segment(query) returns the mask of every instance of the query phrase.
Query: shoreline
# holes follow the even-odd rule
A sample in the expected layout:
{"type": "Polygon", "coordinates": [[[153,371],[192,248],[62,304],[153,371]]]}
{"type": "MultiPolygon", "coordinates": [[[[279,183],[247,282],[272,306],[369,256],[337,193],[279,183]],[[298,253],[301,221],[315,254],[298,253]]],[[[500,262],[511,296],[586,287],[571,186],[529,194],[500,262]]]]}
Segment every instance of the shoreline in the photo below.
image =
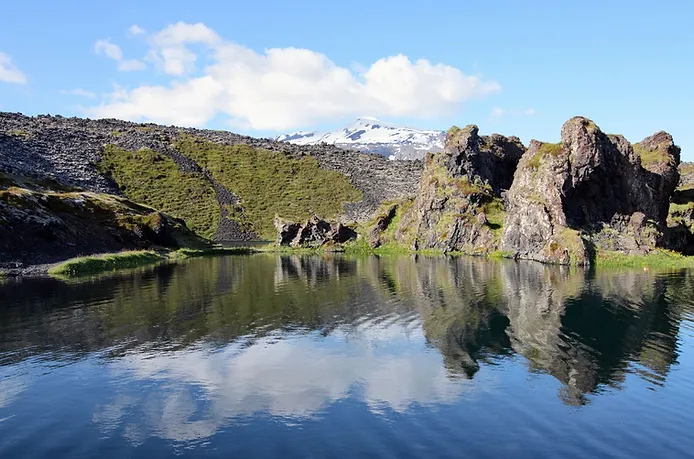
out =
{"type": "MultiPolygon", "coordinates": [[[[342,254],[350,256],[395,256],[410,255],[444,257],[469,257],[493,260],[534,261],[516,257],[511,253],[495,252],[474,254],[459,252],[445,252],[441,250],[431,249],[417,251],[398,246],[388,246],[372,249],[366,249],[362,246],[347,245],[342,247],[300,248],[279,247],[274,245],[257,247],[241,246],[222,246],[205,249],[147,250],[137,250],[107,253],[72,258],[50,264],[39,264],[7,269],[0,269],[0,278],[43,277],[66,278],[77,278],[162,263],[174,263],[197,257],[228,255],[248,255],[260,253],[269,253],[291,255],[311,255],[342,254]]],[[[602,251],[596,254],[595,258],[590,265],[581,266],[555,264],[559,266],[589,269],[626,269],[641,268],[645,270],[656,269],[681,269],[694,268],[694,256],[685,256],[675,252],[659,249],[647,254],[631,255],[619,252],[602,251]]]]}
{"type": "Polygon", "coordinates": [[[258,252],[258,250],[250,247],[241,246],[233,247],[221,247],[202,249],[194,249],[184,248],[173,250],[155,249],[147,250],[129,250],[118,252],[103,253],[71,258],[53,263],[26,265],[21,267],[0,269],[0,279],[7,278],[38,277],[75,278],[162,263],[173,263],[196,257],[224,255],[245,255],[258,252]]]}

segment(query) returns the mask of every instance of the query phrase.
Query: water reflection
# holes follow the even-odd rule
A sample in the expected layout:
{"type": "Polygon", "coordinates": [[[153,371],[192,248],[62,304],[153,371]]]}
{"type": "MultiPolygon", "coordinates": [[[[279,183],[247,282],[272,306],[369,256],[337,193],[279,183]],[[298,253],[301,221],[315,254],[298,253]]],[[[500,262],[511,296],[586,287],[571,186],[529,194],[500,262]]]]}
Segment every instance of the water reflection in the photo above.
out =
{"type": "Polygon", "coordinates": [[[29,360],[49,373],[51,366],[83,361],[102,368],[103,395],[92,409],[91,420],[106,437],[117,431],[136,445],[153,436],[182,442],[210,437],[226,426],[244,422],[259,413],[290,423],[322,416],[328,408],[346,400],[358,401],[376,415],[385,411],[403,413],[417,406],[441,406],[494,389],[501,374],[480,370],[520,359],[531,374],[549,374],[562,385],[557,396],[566,404],[579,406],[590,402],[597,394],[621,386],[629,373],[640,376],[652,389],[663,385],[678,357],[678,334],[683,318],[692,314],[692,276],[686,271],[664,275],[638,271],[590,273],[529,263],[499,262],[461,258],[372,257],[257,255],[196,260],[177,266],[165,266],[121,276],[67,284],[51,280],[10,281],[0,288],[0,407],[6,409],[32,388],[19,373],[29,360]]]}

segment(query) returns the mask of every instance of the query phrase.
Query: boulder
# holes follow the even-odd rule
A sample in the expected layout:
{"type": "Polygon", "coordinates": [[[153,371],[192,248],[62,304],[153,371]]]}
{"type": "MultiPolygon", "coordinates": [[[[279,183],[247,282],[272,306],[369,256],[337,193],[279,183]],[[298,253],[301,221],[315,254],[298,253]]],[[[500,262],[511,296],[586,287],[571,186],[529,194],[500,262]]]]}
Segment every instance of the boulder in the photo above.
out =
{"type": "Polygon", "coordinates": [[[278,232],[277,245],[298,248],[317,248],[327,245],[341,244],[357,238],[357,234],[352,228],[348,227],[337,221],[329,222],[320,218],[313,213],[304,224],[288,221],[276,216],[274,222],[276,228],[278,232]]]}
{"type": "Polygon", "coordinates": [[[301,227],[302,226],[298,223],[285,220],[276,215],[275,214],[274,221],[274,225],[277,230],[278,234],[277,240],[276,242],[278,246],[288,246],[296,237],[301,227]]]}
{"type": "Polygon", "coordinates": [[[583,117],[574,117],[565,123],[562,129],[561,142],[557,144],[544,143],[533,140],[521,159],[507,197],[506,215],[500,250],[513,252],[518,257],[553,263],[586,265],[590,263],[591,251],[595,249],[612,249],[643,253],[655,247],[661,240],[667,217],[670,197],[678,182],[679,147],[675,146],[669,133],[660,132],[632,146],[623,136],[604,134],[593,121],[583,117]]]}
{"type": "Polygon", "coordinates": [[[507,138],[496,134],[489,136],[479,136],[477,126],[471,125],[461,129],[456,127],[449,130],[444,151],[436,155],[429,154],[425,159],[425,167],[414,204],[403,216],[396,231],[397,241],[413,249],[437,249],[470,253],[487,253],[497,249],[503,215],[502,193],[511,186],[515,169],[524,151],[524,147],[518,138],[513,137],[507,138]]]}

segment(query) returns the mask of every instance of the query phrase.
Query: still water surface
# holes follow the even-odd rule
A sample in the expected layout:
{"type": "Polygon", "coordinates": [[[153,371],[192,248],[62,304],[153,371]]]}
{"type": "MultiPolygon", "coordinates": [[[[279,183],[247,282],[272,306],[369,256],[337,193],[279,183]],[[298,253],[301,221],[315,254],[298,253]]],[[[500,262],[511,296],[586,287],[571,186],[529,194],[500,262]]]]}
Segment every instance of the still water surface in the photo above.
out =
{"type": "Polygon", "coordinates": [[[33,279],[0,283],[0,458],[157,457],[349,458],[356,457],[682,458],[694,455],[694,272],[662,273],[635,271],[587,273],[530,263],[498,262],[460,258],[279,256],[263,255],[210,258],[79,282],[33,279]]]}

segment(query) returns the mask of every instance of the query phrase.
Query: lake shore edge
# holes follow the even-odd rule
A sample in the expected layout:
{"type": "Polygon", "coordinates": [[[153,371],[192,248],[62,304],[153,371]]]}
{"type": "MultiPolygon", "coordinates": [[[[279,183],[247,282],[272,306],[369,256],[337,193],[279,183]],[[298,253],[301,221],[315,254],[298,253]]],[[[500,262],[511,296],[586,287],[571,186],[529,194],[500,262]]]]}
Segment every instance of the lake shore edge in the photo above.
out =
{"type": "MultiPolygon", "coordinates": [[[[162,263],[174,263],[195,257],[233,255],[247,255],[263,253],[271,253],[289,255],[313,255],[342,254],[356,256],[395,256],[410,255],[440,257],[470,257],[491,260],[510,260],[519,261],[513,254],[499,251],[484,253],[446,252],[434,249],[414,250],[398,245],[390,244],[377,248],[370,248],[366,245],[355,243],[339,246],[308,248],[292,248],[273,245],[258,247],[216,247],[204,249],[193,249],[183,248],[175,250],[162,249],[154,250],[135,250],[97,254],[71,258],[53,264],[31,265],[11,270],[0,270],[0,277],[50,276],[60,278],[75,278],[135,268],[162,263]]],[[[694,256],[685,256],[675,252],[659,249],[644,255],[631,255],[615,251],[599,251],[596,255],[591,267],[602,269],[637,268],[650,269],[673,269],[694,268],[694,256]]],[[[537,263],[561,266],[556,264],[537,261],[537,263]]]]}

